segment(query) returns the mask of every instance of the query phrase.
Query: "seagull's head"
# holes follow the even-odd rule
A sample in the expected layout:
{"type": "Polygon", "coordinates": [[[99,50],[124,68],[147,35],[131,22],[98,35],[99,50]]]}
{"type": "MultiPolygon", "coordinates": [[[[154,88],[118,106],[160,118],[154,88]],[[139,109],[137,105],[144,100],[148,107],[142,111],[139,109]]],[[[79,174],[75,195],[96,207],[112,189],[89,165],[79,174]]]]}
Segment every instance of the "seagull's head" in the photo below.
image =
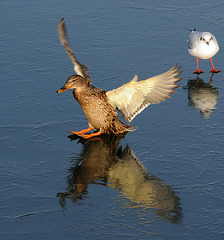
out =
{"type": "Polygon", "coordinates": [[[63,87],[58,90],[57,89],[57,93],[60,93],[65,91],[69,89],[75,89],[79,90],[86,89],[88,85],[86,79],[85,80],[82,76],[78,75],[72,75],[67,79],[66,83],[63,86],[63,87]]]}
{"type": "Polygon", "coordinates": [[[201,34],[200,41],[204,42],[205,43],[209,46],[210,42],[213,41],[213,37],[211,33],[207,32],[205,32],[201,34]]]}

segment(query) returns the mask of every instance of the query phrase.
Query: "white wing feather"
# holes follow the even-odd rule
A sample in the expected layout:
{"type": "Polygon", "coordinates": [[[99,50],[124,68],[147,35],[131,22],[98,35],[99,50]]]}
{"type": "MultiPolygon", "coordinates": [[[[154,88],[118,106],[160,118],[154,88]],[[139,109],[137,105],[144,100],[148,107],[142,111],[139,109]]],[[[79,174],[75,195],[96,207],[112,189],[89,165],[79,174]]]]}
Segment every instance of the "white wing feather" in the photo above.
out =
{"type": "Polygon", "coordinates": [[[174,66],[168,71],[164,73],[148,79],[137,82],[137,75],[129,82],[123,85],[116,89],[107,92],[108,101],[113,107],[118,109],[122,114],[122,115],[127,122],[131,122],[135,116],[139,114],[142,111],[148,106],[152,104],[158,103],[170,97],[170,94],[174,93],[173,89],[179,86],[175,83],[181,80],[181,78],[175,78],[182,72],[179,71],[180,67],[174,66]]]}

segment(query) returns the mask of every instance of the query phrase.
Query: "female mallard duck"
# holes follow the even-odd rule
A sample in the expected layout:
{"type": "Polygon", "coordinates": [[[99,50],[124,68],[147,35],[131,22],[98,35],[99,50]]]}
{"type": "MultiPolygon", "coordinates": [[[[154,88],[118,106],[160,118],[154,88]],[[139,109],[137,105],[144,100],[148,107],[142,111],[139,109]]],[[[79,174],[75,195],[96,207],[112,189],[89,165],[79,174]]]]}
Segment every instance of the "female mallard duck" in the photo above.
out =
{"type": "Polygon", "coordinates": [[[64,19],[62,18],[58,28],[58,32],[60,40],[70,58],[74,65],[74,70],[79,75],[73,75],[69,77],[63,87],[58,90],[58,93],[63,92],[69,89],[73,89],[73,96],[81,106],[89,124],[89,128],[79,131],[80,132],[68,131],[70,132],[84,138],[90,138],[104,133],[109,134],[118,134],[136,130],[134,126],[125,124],[120,121],[116,109],[120,111],[127,122],[131,122],[133,118],[146,108],[150,104],[158,103],[170,97],[170,94],[174,93],[173,89],[178,87],[177,82],[181,80],[181,78],[175,78],[182,72],[179,71],[180,67],[174,66],[169,71],[151,78],[137,82],[138,78],[136,76],[129,82],[116,89],[109,91],[102,90],[93,86],[91,79],[88,73],[88,68],[84,65],[80,64],[73,53],[68,43],[65,26],[64,19]],[[88,134],[85,134],[93,129],[99,132],[88,134]]]}

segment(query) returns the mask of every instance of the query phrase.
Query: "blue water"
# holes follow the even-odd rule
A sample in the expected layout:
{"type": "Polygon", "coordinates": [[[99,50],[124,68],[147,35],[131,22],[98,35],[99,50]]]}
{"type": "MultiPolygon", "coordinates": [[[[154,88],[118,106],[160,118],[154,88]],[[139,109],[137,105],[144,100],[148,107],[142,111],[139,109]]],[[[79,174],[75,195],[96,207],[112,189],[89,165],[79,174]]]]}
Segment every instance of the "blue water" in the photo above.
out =
{"type": "Polygon", "coordinates": [[[177,239],[223,239],[224,235],[224,175],[224,100],[223,50],[224,42],[224,4],[219,1],[183,2],[175,0],[167,2],[162,1],[150,2],[145,0],[135,1],[36,1],[1,1],[0,48],[1,87],[0,106],[1,153],[0,170],[0,239],[177,239]],[[69,75],[74,73],[73,66],[60,43],[57,34],[57,26],[62,16],[65,18],[70,44],[80,62],[87,65],[95,86],[108,90],[115,88],[129,81],[137,73],[140,80],[162,73],[177,63],[181,65],[183,71],[180,86],[172,97],[161,103],[150,106],[134,119],[132,123],[138,129],[120,139],[110,136],[94,141],[85,142],[70,138],[67,130],[80,130],[88,126],[80,105],[74,101],[71,90],[57,95],[56,90],[62,86],[69,75]],[[223,71],[213,77],[210,85],[210,60],[200,60],[199,65],[206,72],[197,78],[192,73],[196,68],[196,60],[187,53],[187,41],[189,33],[185,28],[196,28],[200,31],[210,31],[216,36],[221,49],[213,59],[215,67],[223,71]]]}

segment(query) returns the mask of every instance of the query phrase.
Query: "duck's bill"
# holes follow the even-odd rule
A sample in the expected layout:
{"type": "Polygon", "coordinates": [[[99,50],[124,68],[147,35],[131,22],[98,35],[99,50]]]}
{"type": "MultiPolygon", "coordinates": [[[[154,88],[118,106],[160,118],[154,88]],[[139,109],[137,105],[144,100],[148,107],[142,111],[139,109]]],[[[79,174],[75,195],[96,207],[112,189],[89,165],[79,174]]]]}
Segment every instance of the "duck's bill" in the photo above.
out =
{"type": "Polygon", "coordinates": [[[65,91],[69,89],[70,88],[68,88],[65,86],[64,86],[58,90],[57,89],[57,93],[60,93],[65,91]]]}

